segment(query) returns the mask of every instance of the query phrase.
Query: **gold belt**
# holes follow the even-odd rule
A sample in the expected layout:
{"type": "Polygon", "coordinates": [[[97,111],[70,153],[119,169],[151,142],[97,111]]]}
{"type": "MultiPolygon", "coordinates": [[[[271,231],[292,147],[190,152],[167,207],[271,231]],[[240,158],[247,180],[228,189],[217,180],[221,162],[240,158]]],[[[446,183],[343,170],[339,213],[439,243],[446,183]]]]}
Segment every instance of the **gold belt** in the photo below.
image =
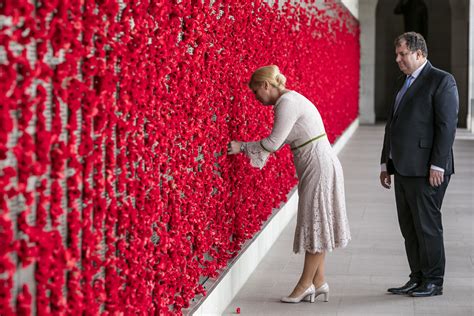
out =
{"type": "Polygon", "coordinates": [[[320,135],[313,138],[298,146],[291,148],[291,150],[295,150],[300,148],[306,145],[323,137],[327,135],[324,133],[320,135]]]}

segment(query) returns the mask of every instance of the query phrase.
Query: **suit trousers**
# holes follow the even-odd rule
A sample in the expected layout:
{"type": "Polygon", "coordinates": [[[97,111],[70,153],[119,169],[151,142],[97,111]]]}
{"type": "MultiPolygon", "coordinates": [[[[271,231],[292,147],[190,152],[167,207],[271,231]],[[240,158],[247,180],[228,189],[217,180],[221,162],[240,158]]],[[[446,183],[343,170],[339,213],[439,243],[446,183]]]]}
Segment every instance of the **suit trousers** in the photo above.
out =
{"type": "Polygon", "coordinates": [[[395,172],[395,192],[398,217],[400,228],[405,241],[405,248],[411,272],[410,279],[431,282],[438,285],[442,285],[445,269],[445,255],[443,237],[442,217],[441,210],[442,202],[451,176],[445,176],[444,181],[439,187],[432,187],[429,183],[428,177],[410,177],[402,176],[395,172]]]}

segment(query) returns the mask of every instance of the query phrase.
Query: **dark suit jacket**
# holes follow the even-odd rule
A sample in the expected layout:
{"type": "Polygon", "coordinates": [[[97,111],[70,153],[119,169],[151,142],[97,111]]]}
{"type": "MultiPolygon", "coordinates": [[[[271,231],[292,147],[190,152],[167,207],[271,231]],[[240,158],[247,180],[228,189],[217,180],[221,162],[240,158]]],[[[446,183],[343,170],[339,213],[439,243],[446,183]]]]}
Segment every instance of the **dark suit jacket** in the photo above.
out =
{"type": "Polygon", "coordinates": [[[395,92],[388,121],[386,126],[383,147],[381,155],[381,163],[386,163],[388,172],[393,175],[395,169],[401,176],[416,176],[420,177],[429,175],[430,166],[434,165],[445,169],[445,176],[454,173],[454,162],[452,148],[456,131],[459,102],[457,87],[454,77],[450,74],[434,67],[428,61],[422,71],[409,88],[401,100],[396,112],[393,113],[394,103],[396,95],[404,83],[406,76],[399,77],[398,88],[395,92]],[[391,150],[392,159],[388,159],[391,150]]]}

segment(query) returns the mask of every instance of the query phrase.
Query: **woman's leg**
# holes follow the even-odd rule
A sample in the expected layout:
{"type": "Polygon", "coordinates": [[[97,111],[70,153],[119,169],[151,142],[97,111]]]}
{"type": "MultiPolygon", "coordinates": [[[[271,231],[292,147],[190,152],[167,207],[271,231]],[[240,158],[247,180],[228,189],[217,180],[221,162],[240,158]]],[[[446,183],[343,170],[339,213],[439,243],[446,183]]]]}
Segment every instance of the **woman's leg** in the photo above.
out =
{"type": "Polygon", "coordinates": [[[322,255],[322,257],[315,275],[312,281],[315,287],[315,288],[319,288],[321,286],[325,283],[324,273],[325,265],[325,252],[323,252],[322,255]]]}
{"type": "Polygon", "coordinates": [[[323,262],[325,253],[318,253],[312,254],[306,251],[303,271],[301,277],[292,293],[291,292],[290,297],[296,297],[302,294],[312,283],[321,262],[323,262]]]}

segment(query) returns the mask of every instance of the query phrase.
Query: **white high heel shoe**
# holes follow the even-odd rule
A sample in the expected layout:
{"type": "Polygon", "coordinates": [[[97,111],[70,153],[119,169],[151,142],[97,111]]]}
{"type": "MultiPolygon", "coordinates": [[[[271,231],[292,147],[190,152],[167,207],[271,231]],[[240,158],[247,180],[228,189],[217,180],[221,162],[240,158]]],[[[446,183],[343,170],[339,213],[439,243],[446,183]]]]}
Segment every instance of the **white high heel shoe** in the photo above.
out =
{"type": "Polygon", "coordinates": [[[311,286],[306,289],[302,294],[296,297],[288,297],[290,296],[283,297],[281,298],[281,302],[290,303],[298,303],[307,298],[309,298],[309,302],[314,303],[315,299],[315,288],[313,284],[311,284],[311,286]]]}
{"type": "Polygon", "coordinates": [[[329,300],[329,287],[327,283],[325,283],[316,289],[315,290],[315,297],[316,297],[322,294],[324,295],[324,302],[328,302],[329,300]]]}

